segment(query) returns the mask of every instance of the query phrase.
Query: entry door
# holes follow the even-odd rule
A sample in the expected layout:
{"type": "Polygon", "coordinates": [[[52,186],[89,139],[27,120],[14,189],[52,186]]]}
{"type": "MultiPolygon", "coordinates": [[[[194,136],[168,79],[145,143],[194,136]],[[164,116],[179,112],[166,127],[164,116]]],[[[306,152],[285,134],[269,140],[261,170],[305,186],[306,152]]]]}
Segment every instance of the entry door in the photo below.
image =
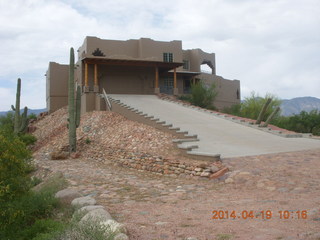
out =
{"type": "Polygon", "coordinates": [[[173,93],[173,86],[174,88],[173,78],[171,77],[167,77],[165,78],[164,79],[163,84],[164,85],[160,86],[160,92],[163,93],[172,95],[173,93]]]}

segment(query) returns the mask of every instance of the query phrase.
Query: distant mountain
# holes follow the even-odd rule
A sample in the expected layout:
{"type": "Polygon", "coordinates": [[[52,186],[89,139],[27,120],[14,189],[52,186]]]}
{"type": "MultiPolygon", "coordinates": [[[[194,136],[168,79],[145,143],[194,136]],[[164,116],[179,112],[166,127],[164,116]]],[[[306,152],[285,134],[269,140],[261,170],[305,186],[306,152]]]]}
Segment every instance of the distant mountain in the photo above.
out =
{"type": "MultiPolygon", "coordinates": [[[[48,110],[45,108],[43,109],[33,109],[35,110],[31,109],[28,109],[28,115],[32,114],[33,113],[36,115],[40,114],[41,112],[45,112],[48,110]]],[[[0,111],[0,116],[1,116],[5,115],[9,112],[11,111],[2,111],[1,113],[0,111]]],[[[23,111],[22,109],[21,111],[23,111]]]]}
{"type": "Polygon", "coordinates": [[[314,109],[318,109],[320,112],[320,99],[313,97],[297,97],[299,98],[295,98],[288,100],[282,100],[281,109],[281,115],[286,116],[295,115],[293,114],[298,114],[302,111],[310,112],[310,111],[314,109]]]}

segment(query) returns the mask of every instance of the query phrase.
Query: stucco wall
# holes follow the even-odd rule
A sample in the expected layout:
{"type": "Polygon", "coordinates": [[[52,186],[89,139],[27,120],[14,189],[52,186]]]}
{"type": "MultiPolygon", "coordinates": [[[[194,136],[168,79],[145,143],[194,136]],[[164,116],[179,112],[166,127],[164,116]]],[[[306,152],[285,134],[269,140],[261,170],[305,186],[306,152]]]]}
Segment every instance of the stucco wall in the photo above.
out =
{"type": "Polygon", "coordinates": [[[173,53],[173,62],[182,62],[182,42],[180,41],[173,41],[167,42],[159,41],[155,41],[151,39],[146,38],[142,38],[139,40],[139,57],[143,59],[148,59],[158,61],[163,61],[163,53],[173,53]]]}
{"type": "Polygon", "coordinates": [[[183,59],[189,61],[189,71],[194,72],[199,72],[201,71],[201,67],[200,67],[203,61],[209,61],[212,63],[213,67],[213,71],[214,75],[216,73],[215,54],[213,53],[207,53],[203,51],[200,49],[193,49],[191,50],[184,50],[183,53],[183,59]]]}
{"type": "Polygon", "coordinates": [[[118,66],[99,66],[99,76],[100,76],[99,80],[100,90],[105,89],[107,93],[112,94],[154,94],[154,84],[155,72],[154,68],[126,66],[128,67],[118,66]]]}
{"type": "Polygon", "coordinates": [[[240,95],[240,81],[238,80],[232,80],[224,79],[224,78],[220,76],[202,73],[199,77],[207,86],[209,86],[213,83],[215,84],[218,94],[215,100],[214,104],[218,109],[222,109],[225,107],[229,107],[235,104],[239,104],[241,96],[240,95]],[[238,90],[239,95],[238,97],[237,92],[238,90]]]}
{"type": "Polygon", "coordinates": [[[46,92],[47,108],[50,113],[59,109],[62,107],[67,105],[68,99],[68,80],[69,66],[67,65],[59,64],[54,62],[50,62],[48,70],[46,74],[46,92]]]}
{"type": "Polygon", "coordinates": [[[79,49],[79,59],[86,57],[92,57],[92,53],[98,48],[102,51],[105,57],[113,59],[136,59],[152,61],[163,61],[163,52],[173,53],[173,62],[182,62],[182,41],[173,41],[169,42],[155,41],[151,39],[147,38],[142,38],[138,40],[126,40],[128,41],[108,40],[102,39],[95,37],[86,37],[86,38],[83,44],[79,49]]]}

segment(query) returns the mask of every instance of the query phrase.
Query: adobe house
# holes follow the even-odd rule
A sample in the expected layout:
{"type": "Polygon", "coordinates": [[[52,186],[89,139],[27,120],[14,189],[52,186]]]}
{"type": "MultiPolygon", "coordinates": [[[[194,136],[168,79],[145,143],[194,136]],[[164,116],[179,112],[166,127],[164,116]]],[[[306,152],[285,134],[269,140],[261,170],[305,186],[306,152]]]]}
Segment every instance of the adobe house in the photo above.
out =
{"type": "MultiPolygon", "coordinates": [[[[182,41],[172,41],[168,42],[156,41],[146,38],[135,40],[120,41],[116,40],[106,40],[95,37],[86,37],[83,44],[78,50],[78,58],[76,62],[75,80],[82,88],[82,112],[97,110],[104,110],[105,106],[101,98],[98,93],[102,93],[103,89],[109,94],[155,94],[162,93],[178,95],[190,93],[191,83],[201,80],[208,85],[215,83],[218,94],[215,101],[215,106],[219,108],[227,107],[235,104],[240,103],[240,80],[228,80],[216,75],[215,53],[205,53],[202,49],[182,50],[182,41]],[[205,64],[210,67],[211,71],[207,72],[201,71],[201,65],[205,64]]],[[[47,88],[47,108],[50,113],[62,107],[67,105],[67,95],[68,65],[63,65],[50,61],[46,76],[47,88]]]]}

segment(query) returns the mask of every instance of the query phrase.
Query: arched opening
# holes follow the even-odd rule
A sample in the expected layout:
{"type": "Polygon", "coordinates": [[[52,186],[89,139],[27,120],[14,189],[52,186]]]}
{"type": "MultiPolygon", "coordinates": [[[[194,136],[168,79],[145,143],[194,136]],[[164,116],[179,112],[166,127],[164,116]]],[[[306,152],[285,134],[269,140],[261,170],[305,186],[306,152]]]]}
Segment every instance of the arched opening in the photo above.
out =
{"type": "Polygon", "coordinates": [[[201,72],[204,73],[211,74],[215,74],[215,71],[214,66],[211,61],[207,60],[205,60],[201,63],[200,68],[201,72]]]}

